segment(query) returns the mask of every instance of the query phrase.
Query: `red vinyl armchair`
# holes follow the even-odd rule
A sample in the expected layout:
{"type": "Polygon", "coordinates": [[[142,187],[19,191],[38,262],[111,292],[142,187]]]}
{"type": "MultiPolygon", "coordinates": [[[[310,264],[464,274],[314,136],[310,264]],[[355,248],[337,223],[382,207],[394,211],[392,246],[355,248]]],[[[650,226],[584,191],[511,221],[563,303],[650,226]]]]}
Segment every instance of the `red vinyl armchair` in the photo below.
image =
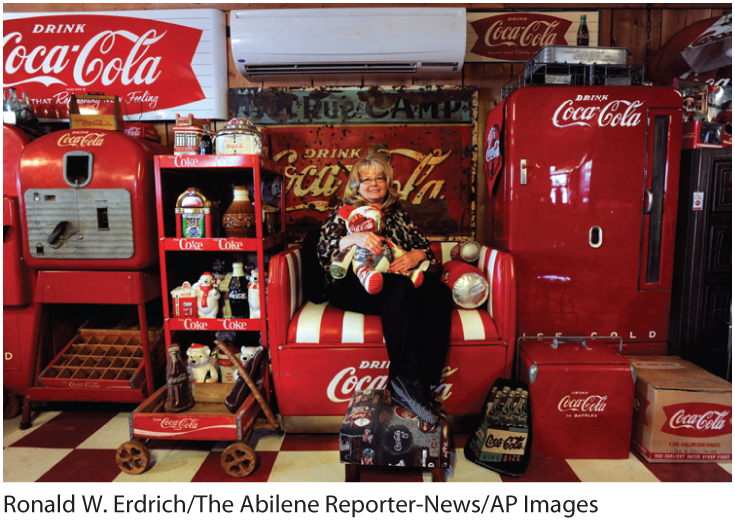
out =
{"type": "MultiPolygon", "coordinates": [[[[351,396],[356,390],[370,388],[383,389],[387,384],[389,362],[384,343],[380,317],[342,311],[326,302],[317,304],[306,299],[303,290],[304,264],[301,247],[296,247],[277,254],[270,260],[267,292],[270,344],[275,393],[285,432],[338,432],[351,396]]],[[[516,286],[512,256],[505,252],[482,245],[478,266],[487,275],[491,292],[487,302],[480,308],[472,310],[454,309],[452,318],[450,348],[441,383],[436,392],[445,405],[451,424],[474,426],[487,393],[496,379],[511,377],[515,346],[516,322],[516,286]]],[[[457,242],[435,242],[431,247],[442,262],[450,261],[450,250],[457,242]]]]}

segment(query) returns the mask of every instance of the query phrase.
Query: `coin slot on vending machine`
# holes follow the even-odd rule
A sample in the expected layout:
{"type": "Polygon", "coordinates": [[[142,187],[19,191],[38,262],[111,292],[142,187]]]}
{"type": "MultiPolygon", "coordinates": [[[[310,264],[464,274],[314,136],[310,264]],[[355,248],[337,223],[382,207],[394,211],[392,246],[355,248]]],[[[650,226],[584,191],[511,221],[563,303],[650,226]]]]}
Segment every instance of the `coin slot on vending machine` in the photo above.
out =
{"type": "Polygon", "coordinates": [[[104,207],[105,208],[97,208],[97,222],[99,230],[109,230],[109,223],[108,208],[104,207]]]}

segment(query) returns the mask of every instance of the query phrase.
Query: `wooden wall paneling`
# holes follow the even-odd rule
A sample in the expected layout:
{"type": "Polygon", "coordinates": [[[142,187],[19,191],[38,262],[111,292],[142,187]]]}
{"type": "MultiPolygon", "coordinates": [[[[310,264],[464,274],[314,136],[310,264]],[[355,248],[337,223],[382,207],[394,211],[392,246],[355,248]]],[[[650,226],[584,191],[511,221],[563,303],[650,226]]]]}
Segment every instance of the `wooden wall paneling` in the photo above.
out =
{"type": "Polygon", "coordinates": [[[600,9],[599,26],[599,46],[610,47],[612,35],[611,36],[613,9],[600,9]]]}
{"type": "Polygon", "coordinates": [[[646,9],[626,9],[613,11],[612,36],[612,46],[627,48],[629,51],[629,63],[634,64],[645,64],[646,35],[646,26],[647,16],[646,9]]]}

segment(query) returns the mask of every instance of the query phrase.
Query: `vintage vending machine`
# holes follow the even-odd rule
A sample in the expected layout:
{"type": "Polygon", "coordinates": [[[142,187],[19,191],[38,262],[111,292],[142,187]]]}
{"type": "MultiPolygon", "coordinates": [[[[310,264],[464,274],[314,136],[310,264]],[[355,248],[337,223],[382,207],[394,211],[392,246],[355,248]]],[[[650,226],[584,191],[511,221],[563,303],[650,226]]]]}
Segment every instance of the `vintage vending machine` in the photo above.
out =
{"type": "Polygon", "coordinates": [[[518,337],[622,337],[624,354],[667,355],[682,120],[680,94],[672,88],[644,86],[637,71],[616,54],[617,50],[587,49],[585,54],[570,46],[560,58],[545,47],[503,91],[503,99],[487,118],[485,165],[489,192],[488,221],[495,246],[514,255],[518,292],[518,337]]]}

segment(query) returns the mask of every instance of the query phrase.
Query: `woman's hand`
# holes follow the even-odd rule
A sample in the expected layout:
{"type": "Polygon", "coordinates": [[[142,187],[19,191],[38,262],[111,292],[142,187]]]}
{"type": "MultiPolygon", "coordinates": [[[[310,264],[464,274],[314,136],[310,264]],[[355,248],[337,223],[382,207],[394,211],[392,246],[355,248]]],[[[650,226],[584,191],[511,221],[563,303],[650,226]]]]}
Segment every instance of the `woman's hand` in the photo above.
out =
{"type": "Polygon", "coordinates": [[[388,272],[395,273],[404,274],[419,265],[422,261],[426,259],[426,254],[423,250],[417,249],[406,253],[391,263],[388,272]]]}
{"type": "Polygon", "coordinates": [[[340,250],[343,250],[355,245],[366,248],[376,255],[379,255],[383,253],[382,243],[385,239],[372,232],[359,232],[344,236],[339,243],[340,250]]]}

